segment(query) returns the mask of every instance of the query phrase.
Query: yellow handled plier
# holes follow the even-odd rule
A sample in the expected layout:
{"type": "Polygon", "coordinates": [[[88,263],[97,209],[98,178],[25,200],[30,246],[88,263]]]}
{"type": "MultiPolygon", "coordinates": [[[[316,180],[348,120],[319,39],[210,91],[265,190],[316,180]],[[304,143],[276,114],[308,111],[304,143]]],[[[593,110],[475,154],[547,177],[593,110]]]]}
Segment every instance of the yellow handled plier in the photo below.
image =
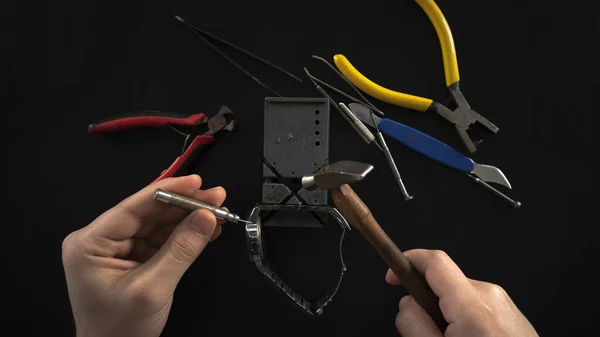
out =
{"type": "Polygon", "coordinates": [[[376,84],[360,73],[350,62],[346,57],[340,54],[334,56],[334,62],[341,73],[354,85],[367,94],[383,102],[423,112],[428,111],[437,113],[454,125],[461,139],[470,153],[475,152],[477,148],[467,133],[470,125],[478,122],[494,133],[498,132],[499,128],[471,108],[460,89],[459,84],[460,79],[454,42],[449,26],[442,12],[433,0],[415,0],[426,13],[433,24],[437,33],[441,45],[445,74],[446,84],[449,90],[450,96],[456,105],[456,109],[452,110],[442,104],[426,98],[411,95],[391,90],[376,84]]]}

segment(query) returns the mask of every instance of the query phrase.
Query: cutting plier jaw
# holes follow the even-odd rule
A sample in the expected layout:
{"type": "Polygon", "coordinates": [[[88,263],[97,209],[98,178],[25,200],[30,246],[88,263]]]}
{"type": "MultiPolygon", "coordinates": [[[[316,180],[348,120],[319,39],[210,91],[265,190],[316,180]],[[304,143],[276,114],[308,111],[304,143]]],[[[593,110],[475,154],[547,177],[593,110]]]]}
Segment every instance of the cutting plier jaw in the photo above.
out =
{"type": "Polygon", "coordinates": [[[438,109],[437,113],[450,122],[454,124],[459,136],[470,154],[477,151],[477,145],[482,142],[480,140],[473,142],[467,132],[470,126],[476,123],[478,123],[492,133],[497,133],[500,129],[487,119],[472,109],[460,89],[459,82],[456,82],[448,87],[450,96],[456,107],[453,111],[447,108],[451,113],[442,109],[438,109]]]}
{"type": "Polygon", "coordinates": [[[453,124],[460,138],[464,145],[471,154],[477,151],[477,147],[481,140],[475,141],[472,140],[468,133],[469,127],[477,122],[493,133],[498,133],[499,128],[473,110],[469,107],[460,106],[453,110],[437,102],[433,102],[428,111],[434,112],[436,113],[449,122],[453,124]]]}
{"type": "Polygon", "coordinates": [[[477,122],[493,133],[497,133],[500,129],[477,112],[473,111],[459,88],[460,77],[453,38],[448,23],[439,8],[433,0],[415,0],[424,10],[434,26],[440,42],[443,57],[446,83],[452,100],[457,108],[450,108],[430,99],[395,91],[381,86],[367,78],[354,67],[346,57],[340,54],[334,56],[334,62],[341,73],[356,87],[371,96],[386,103],[422,112],[429,111],[436,113],[454,125],[461,139],[470,154],[477,151],[477,145],[480,141],[474,142],[468,134],[468,130],[471,125],[477,122]]]}
{"type": "Polygon", "coordinates": [[[232,131],[234,127],[233,113],[228,107],[222,106],[217,114],[208,118],[206,122],[208,127],[208,131],[204,135],[213,135],[218,132],[222,130],[232,131]]]}

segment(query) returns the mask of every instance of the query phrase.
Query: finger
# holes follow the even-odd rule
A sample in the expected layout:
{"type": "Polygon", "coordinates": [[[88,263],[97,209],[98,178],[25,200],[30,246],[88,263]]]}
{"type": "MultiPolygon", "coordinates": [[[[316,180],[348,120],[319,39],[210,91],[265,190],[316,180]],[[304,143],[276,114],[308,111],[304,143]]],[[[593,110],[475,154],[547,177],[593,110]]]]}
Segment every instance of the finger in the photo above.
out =
{"type": "MultiPolygon", "coordinates": [[[[217,224],[220,226],[226,223],[228,221],[224,220],[219,220],[218,219],[217,224]]],[[[229,209],[226,207],[222,207],[222,209],[223,209],[228,212],[229,212],[229,209]]]]}
{"type": "MultiPolygon", "coordinates": [[[[226,220],[218,220],[217,222],[217,226],[218,224],[219,226],[227,222],[226,220]]],[[[229,212],[229,208],[225,207],[221,207],[226,211],[229,212]]]]}
{"type": "MultiPolygon", "coordinates": [[[[148,238],[149,243],[158,247],[162,246],[171,234],[172,230],[190,213],[183,210],[179,218],[175,215],[168,219],[164,219],[159,222],[167,222],[168,224],[160,226],[160,223],[156,226],[151,233],[147,232],[145,234],[148,238]]],[[[192,198],[198,200],[217,206],[221,206],[226,197],[226,191],[221,187],[217,187],[207,190],[200,190],[195,192],[192,198]]],[[[226,222],[222,220],[218,220],[217,224],[218,226],[226,222]]],[[[145,237],[139,233],[136,233],[136,237],[145,237]]],[[[217,236],[221,233],[220,229],[217,236]]]]}
{"type": "Polygon", "coordinates": [[[457,318],[456,314],[469,308],[477,298],[477,293],[467,278],[460,269],[444,251],[434,250],[415,249],[404,253],[419,272],[424,275],[427,282],[433,291],[440,299],[440,307],[447,322],[451,323],[457,318]]]}
{"type": "MultiPolygon", "coordinates": [[[[151,243],[161,246],[166,240],[171,233],[172,229],[191,213],[189,211],[183,210],[177,207],[170,207],[170,209],[150,221],[146,221],[135,234],[136,237],[141,238],[148,238],[151,243]],[[171,231],[165,232],[163,228],[171,226],[171,231]],[[159,233],[160,238],[153,238],[158,235],[156,234],[159,233]]],[[[193,199],[202,201],[213,205],[220,206],[225,201],[226,193],[222,187],[217,187],[207,190],[201,190],[194,192],[194,194],[190,196],[193,199]]]]}
{"type": "Polygon", "coordinates": [[[133,247],[134,243],[134,241],[132,238],[120,241],[112,241],[115,243],[114,248],[114,249],[111,256],[115,257],[120,258],[126,257],[131,251],[133,247]]]}
{"type": "MultiPolygon", "coordinates": [[[[156,247],[159,247],[163,245],[176,227],[176,224],[172,224],[163,227],[158,231],[151,236],[148,240],[149,244],[150,244],[156,247]]],[[[222,229],[221,225],[226,222],[222,220],[217,220],[217,226],[212,236],[210,241],[214,240],[222,233],[222,229]]]]}
{"type": "MultiPolygon", "coordinates": [[[[224,188],[220,186],[205,190],[196,191],[195,198],[201,200],[215,206],[220,207],[224,202],[226,198],[226,192],[224,188]]],[[[217,220],[217,225],[209,242],[211,242],[218,238],[222,232],[222,224],[227,222],[223,220],[217,220]]],[[[224,209],[228,211],[227,207],[223,207],[224,209]]]]}
{"type": "Polygon", "coordinates": [[[401,285],[401,283],[400,281],[395,274],[391,269],[388,269],[388,270],[385,277],[386,282],[391,285],[401,285]]]}
{"type": "Polygon", "coordinates": [[[166,241],[172,233],[175,228],[177,227],[178,223],[170,223],[172,224],[165,225],[158,228],[157,229],[154,233],[150,235],[150,237],[146,239],[149,243],[150,244],[157,247],[161,247],[166,241]]]}
{"type": "Polygon", "coordinates": [[[401,336],[406,337],[443,337],[443,335],[433,320],[414,300],[411,296],[406,296],[401,299],[399,306],[399,311],[395,321],[396,327],[401,336]]]}
{"type": "MultiPolygon", "coordinates": [[[[158,248],[163,245],[176,227],[178,223],[173,223],[171,224],[162,226],[153,233],[148,236],[146,240],[149,244],[154,246],[158,248]]],[[[216,227],[215,232],[218,230],[217,236],[221,234],[222,230],[221,224],[222,225],[227,221],[221,220],[217,220],[217,229],[216,227]]],[[[211,241],[216,238],[214,233],[211,241]]],[[[179,220],[182,221],[183,219],[179,220]]]]}
{"type": "Polygon", "coordinates": [[[219,207],[222,205],[226,198],[226,192],[224,188],[219,186],[213,188],[205,190],[199,190],[194,193],[193,198],[210,204],[219,207]]]}
{"type": "Polygon", "coordinates": [[[83,235],[83,244],[82,246],[86,254],[92,256],[111,257],[115,257],[119,258],[127,256],[131,251],[134,246],[134,241],[132,238],[118,241],[92,235],[83,235]]]}
{"type": "MultiPolygon", "coordinates": [[[[217,239],[221,234],[223,230],[223,229],[222,225],[226,223],[228,221],[224,220],[217,220],[217,226],[210,241],[211,242],[217,239]]],[[[226,207],[222,207],[225,211],[229,212],[229,209],[226,207]]]]}
{"type": "MultiPolygon", "coordinates": [[[[226,190],[222,187],[216,187],[206,190],[201,190],[195,191],[193,195],[189,196],[193,199],[197,200],[219,207],[222,205],[226,197],[226,190]]],[[[179,223],[191,212],[174,207],[171,207],[169,211],[164,213],[160,216],[156,218],[156,222],[160,225],[160,224],[171,223],[179,223]]],[[[136,236],[140,234],[141,233],[137,233],[136,236]]]]}
{"type": "Polygon", "coordinates": [[[198,175],[187,176],[174,178],[168,178],[148,186],[124,200],[113,208],[106,212],[93,222],[90,229],[97,235],[116,240],[123,240],[132,237],[140,228],[146,220],[159,216],[170,209],[169,205],[153,200],[153,192],[158,188],[171,192],[187,196],[192,196],[200,188],[202,181],[198,175]]]}
{"type": "Polygon", "coordinates": [[[135,239],[135,244],[131,252],[128,256],[128,259],[142,263],[146,262],[149,259],[156,253],[158,249],[156,246],[149,244],[143,239],[135,239]]]}
{"type": "Polygon", "coordinates": [[[210,242],[211,242],[218,238],[222,232],[222,227],[219,225],[217,225],[210,240],[210,242]]]}
{"type": "Polygon", "coordinates": [[[122,275],[124,274],[117,271],[130,271],[138,267],[140,263],[136,261],[124,259],[118,259],[110,257],[93,256],[87,261],[92,263],[98,272],[101,269],[107,270],[105,269],[111,270],[107,272],[114,274],[115,275],[122,275]]]}
{"type": "Polygon", "coordinates": [[[146,273],[150,278],[163,280],[174,290],[177,284],[185,272],[207,245],[215,230],[216,226],[216,218],[210,211],[204,210],[198,210],[193,212],[180,223],[174,230],[163,246],[148,261],[143,267],[141,272],[146,273]]]}

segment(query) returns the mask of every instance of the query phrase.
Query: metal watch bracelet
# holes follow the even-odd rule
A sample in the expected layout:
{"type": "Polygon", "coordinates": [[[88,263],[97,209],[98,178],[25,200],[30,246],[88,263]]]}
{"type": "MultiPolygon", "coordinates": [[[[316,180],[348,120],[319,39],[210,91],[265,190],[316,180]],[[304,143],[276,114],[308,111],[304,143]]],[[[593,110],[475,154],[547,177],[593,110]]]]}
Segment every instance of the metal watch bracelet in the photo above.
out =
{"type": "Polygon", "coordinates": [[[285,294],[299,307],[306,313],[312,316],[318,316],[322,314],[324,307],[328,305],[336,294],[344,275],[346,268],[343,259],[342,246],[346,230],[351,230],[351,228],[343,216],[342,216],[336,208],[325,206],[293,205],[258,205],[252,210],[248,220],[252,223],[246,225],[246,237],[251,261],[252,261],[260,272],[278,289],[285,294]],[[339,250],[341,266],[341,272],[337,284],[328,293],[315,303],[311,303],[288,286],[273,270],[268,264],[265,254],[264,239],[262,235],[262,227],[260,215],[260,211],[294,211],[325,212],[331,215],[340,225],[342,229],[339,244],[339,250]]]}

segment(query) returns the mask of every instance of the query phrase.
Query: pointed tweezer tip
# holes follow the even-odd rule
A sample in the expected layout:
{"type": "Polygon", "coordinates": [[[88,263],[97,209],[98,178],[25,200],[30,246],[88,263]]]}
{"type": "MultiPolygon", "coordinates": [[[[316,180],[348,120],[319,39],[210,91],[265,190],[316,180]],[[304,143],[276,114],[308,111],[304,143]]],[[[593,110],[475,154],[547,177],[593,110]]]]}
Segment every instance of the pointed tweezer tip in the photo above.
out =
{"type": "Polygon", "coordinates": [[[306,67],[303,67],[304,70],[306,74],[313,83],[314,83],[313,78],[313,77],[306,67]]]}
{"type": "Polygon", "coordinates": [[[315,86],[319,86],[318,85],[313,78],[312,74],[310,73],[306,67],[303,67],[303,68],[305,72],[309,78],[309,79],[315,86]]]}
{"type": "Polygon", "coordinates": [[[180,17],[176,15],[173,16],[179,21],[183,23],[185,23],[185,21],[180,17]]]}

